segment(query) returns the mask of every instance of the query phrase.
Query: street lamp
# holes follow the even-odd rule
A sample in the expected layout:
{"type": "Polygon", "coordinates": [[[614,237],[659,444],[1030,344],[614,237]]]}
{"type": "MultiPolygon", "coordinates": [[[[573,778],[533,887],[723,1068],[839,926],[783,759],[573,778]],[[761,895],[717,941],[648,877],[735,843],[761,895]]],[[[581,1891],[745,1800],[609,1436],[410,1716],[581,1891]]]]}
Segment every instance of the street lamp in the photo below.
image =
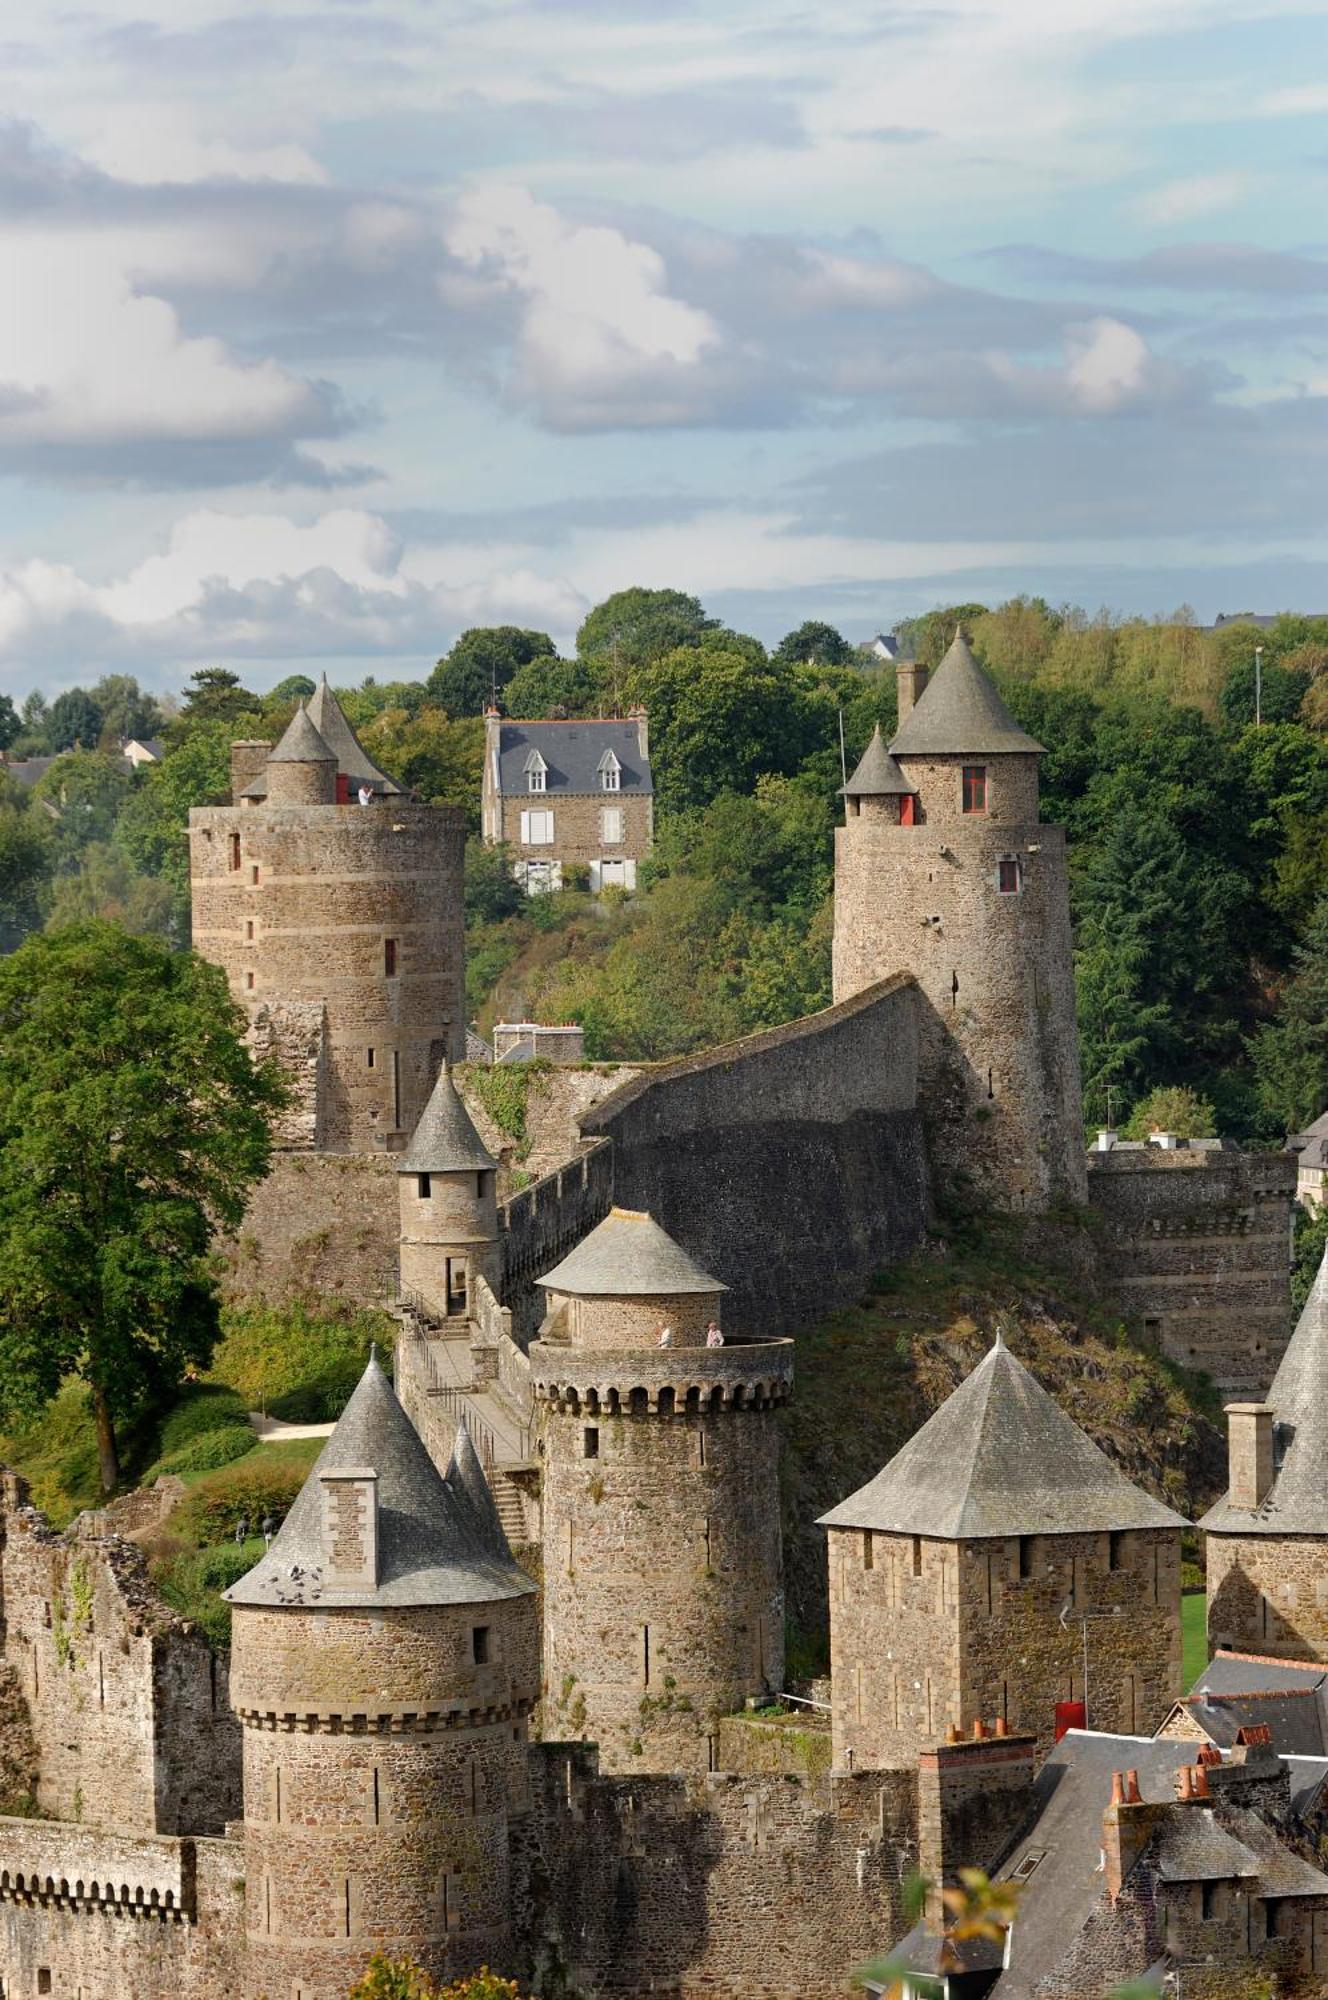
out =
{"type": "Polygon", "coordinates": [[[1261,662],[1264,649],[1261,645],[1254,648],[1255,674],[1255,726],[1261,726],[1262,719],[1261,712],[1261,662]]]}

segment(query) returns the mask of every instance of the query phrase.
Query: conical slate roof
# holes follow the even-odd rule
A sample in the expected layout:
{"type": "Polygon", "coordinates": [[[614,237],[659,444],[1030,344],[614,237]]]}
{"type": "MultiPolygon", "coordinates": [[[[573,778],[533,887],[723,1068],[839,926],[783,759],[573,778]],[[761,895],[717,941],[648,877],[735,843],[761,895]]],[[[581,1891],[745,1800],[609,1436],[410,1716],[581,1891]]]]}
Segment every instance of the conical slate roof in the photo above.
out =
{"type": "Polygon", "coordinates": [[[403,787],[379,770],[361,746],[324,674],[308,704],[308,712],[315,726],[337,759],[339,773],[347,778],[353,789],[366,782],[374,791],[392,794],[402,793],[403,787]]]}
{"type": "Polygon", "coordinates": [[[707,1273],[646,1213],[616,1207],[556,1268],[536,1281],[544,1288],[560,1294],[620,1297],[724,1292],[728,1288],[707,1273]]]}
{"type": "Polygon", "coordinates": [[[1269,1493],[1257,1511],[1234,1508],[1227,1493],[1199,1523],[1204,1530],[1245,1534],[1328,1534],[1328,1254],[1327,1250],[1265,1401],[1273,1410],[1280,1461],[1269,1493]]]}
{"type": "Polygon", "coordinates": [[[847,796],[876,796],[915,793],[917,789],[906,777],[887,749],[878,722],[864,753],[852,775],[841,789],[841,794],[847,796]]]}
{"type": "Polygon", "coordinates": [[[335,761],[335,753],[320,734],[302,702],[279,742],[269,755],[268,762],[324,762],[335,761]]]}
{"type": "Polygon", "coordinates": [[[256,1566],[223,1594],[233,1605],[258,1607],[435,1606],[493,1602],[531,1593],[536,1587],[513,1560],[504,1538],[480,1521],[476,1502],[462,1477],[443,1479],[374,1357],[371,1361],[272,1544],[256,1566]],[[377,1473],[378,1539],[378,1586],[372,1592],[323,1587],[321,1472],[336,1468],[370,1468],[377,1473]]]}
{"type": "Polygon", "coordinates": [[[497,1164],[484,1145],[454,1085],[448,1065],[444,1063],[406,1152],[398,1157],[397,1172],[440,1173],[455,1171],[482,1171],[495,1169],[497,1164]]]}
{"type": "Polygon", "coordinates": [[[913,1534],[945,1540],[1185,1526],[1181,1517],[1128,1480],[1032,1377],[998,1338],[987,1356],[875,1478],[821,1518],[821,1525],[913,1534]]]}
{"type": "Polygon", "coordinates": [[[463,1418],[458,1430],[445,1481],[469,1509],[476,1537],[499,1560],[510,1560],[510,1550],[493,1495],[463,1418]]]}
{"type": "Polygon", "coordinates": [[[889,749],[894,757],[937,754],[982,755],[1008,753],[1041,754],[1043,747],[1023,731],[1009,712],[989,678],[978,665],[959,630],[953,642],[920,697],[902,723],[889,749]]]}

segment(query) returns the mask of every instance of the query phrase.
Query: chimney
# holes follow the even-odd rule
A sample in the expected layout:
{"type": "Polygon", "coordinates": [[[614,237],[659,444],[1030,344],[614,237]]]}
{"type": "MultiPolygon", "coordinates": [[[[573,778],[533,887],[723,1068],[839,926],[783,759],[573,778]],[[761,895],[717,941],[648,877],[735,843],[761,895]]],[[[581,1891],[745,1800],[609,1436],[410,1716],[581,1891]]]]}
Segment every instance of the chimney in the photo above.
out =
{"type": "Polygon", "coordinates": [[[983,1724],[974,1724],[974,1734],[966,1739],[956,1730],[956,1739],[920,1753],[918,1761],[918,1867],[929,1883],[927,1914],[938,1920],[943,1913],[942,1890],[956,1881],[961,1867],[992,1868],[1030,1817],[1033,1805],[1034,1738],[1027,1734],[990,1735],[983,1724]]]}
{"type": "Polygon", "coordinates": [[[344,1592],[374,1593],[378,1584],[377,1474],[372,1468],[338,1467],[321,1472],[323,1580],[326,1586],[344,1592]]]}
{"type": "Polygon", "coordinates": [[[1164,1150],[1170,1151],[1179,1149],[1180,1142],[1177,1134],[1159,1130],[1153,1130],[1149,1136],[1150,1143],[1164,1150]]]}
{"type": "Polygon", "coordinates": [[[268,742],[255,739],[245,739],[232,742],[230,754],[230,801],[232,805],[240,805],[242,792],[264,772],[271,746],[268,742]]]}
{"type": "Polygon", "coordinates": [[[628,711],[628,719],[635,722],[637,726],[640,757],[644,763],[649,760],[648,712],[643,708],[639,707],[628,711]]]}
{"type": "Polygon", "coordinates": [[[1139,1796],[1136,1773],[1113,1773],[1111,1800],[1104,1814],[1102,1844],[1105,1887],[1113,1904],[1142,1853],[1156,1825],[1168,1808],[1163,1804],[1143,1802],[1139,1796]]]}
{"type": "Polygon", "coordinates": [[[917,661],[899,661],[896,665],[898,720],[900,726],[923,694],[928,683],[929,669],[917,661]]]}
{"type": "Polygon", "coordinates": [[[1097,1152],[1109,1152],[1114,1148],[1117,1142],[1117,1131],[1110,1129],[1100,1129],[1097,1135],[1096,1148],[1097,1152]]]}
{"type": "Polygon", "coordinates": [[[1226,1406],[1228,1425],[1229,1505],[1244,1511],[1254,1511],[1262,1504],[1272,1487],[1274,1475],[1273,1448],[1273,1430],[1274,1412],[1272,1406],[1260,1403],[1234,1403],[1226,1406]]]}

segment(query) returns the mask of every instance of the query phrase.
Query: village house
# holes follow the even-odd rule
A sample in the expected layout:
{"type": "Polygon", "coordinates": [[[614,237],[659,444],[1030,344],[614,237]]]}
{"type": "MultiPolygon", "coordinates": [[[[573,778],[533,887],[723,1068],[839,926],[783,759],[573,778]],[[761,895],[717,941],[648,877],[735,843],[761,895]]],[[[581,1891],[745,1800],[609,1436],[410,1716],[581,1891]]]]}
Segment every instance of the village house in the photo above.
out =
{"type": "Polygon", "coordinates": [[[482,833],[485,844],[508,847],[517,877],[530,895],[568,886],[568,869],[585,868],[592,892],[612,887],[633,890],[637,885],[637,869],[653,842],[653,789],[646,713],[638,710],[626,717],[532,721],[506,719],[493,710],[486,712],[486,738],[482,788],[482,833]]]}

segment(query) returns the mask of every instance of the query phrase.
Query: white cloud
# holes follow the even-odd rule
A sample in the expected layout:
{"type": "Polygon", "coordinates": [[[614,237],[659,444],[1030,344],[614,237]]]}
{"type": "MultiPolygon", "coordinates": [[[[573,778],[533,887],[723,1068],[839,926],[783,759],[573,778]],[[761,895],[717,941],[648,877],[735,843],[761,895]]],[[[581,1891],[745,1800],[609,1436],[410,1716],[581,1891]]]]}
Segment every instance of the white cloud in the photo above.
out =
{"type": "Polygon", "coordinates": [[[1142,221],[1161,227],[1178,225],[1230,208],[1244,198],[1254,184],[1252,176],[1236,171],[1224,171],[1183,177],[1169,182],[1136,200],[1131,206],[1142,221]]]}
{"type": "Polygon", "coordinates": [[[205,135],[194,109],[178,99],[173,101],[107,103],[96,129],[81,147],[82,156],[114,178],[133,184],[187,183],[215,180],[268,181],[307,185],[324,185],[328,176],[305,147],[287,140],[272,144],[205,135]]]}
{"type": "Polygon", "coordinates": [[[1328,112],[1328,84],[1308,84],[1280,90],[1266,94],[1258,100],[1256,108],[1262,114],[1274,116],[1320,115],[1328,112]]]}

